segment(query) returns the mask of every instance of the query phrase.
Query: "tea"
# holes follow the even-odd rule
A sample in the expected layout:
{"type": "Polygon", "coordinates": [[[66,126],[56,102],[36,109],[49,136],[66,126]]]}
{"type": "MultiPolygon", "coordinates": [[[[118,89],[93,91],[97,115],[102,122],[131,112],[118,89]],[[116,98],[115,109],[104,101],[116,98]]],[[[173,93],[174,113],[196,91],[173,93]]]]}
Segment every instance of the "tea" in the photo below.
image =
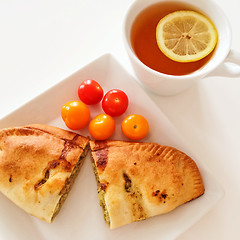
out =
{"type": "Polygon", "coordinates": [[[156,37],[156,29],[157,25],[161,18],[172,12],[179,10],[191,10],[199,12],[196,8],[190,5],[182,3],[176,2],[161,2],[152,5],[145,9],[138,15],[133,23],[131,31],[131,43],[134,51],[137,56],[144,64],[153,69],[159,72],[171,75],[185,75],[193,72],[203,67],[209,60],[212,56],[214,51],[202,59],[194,62],[183,63],[174,61],[164,55],[159,48],[157,44],[156,37]]]}

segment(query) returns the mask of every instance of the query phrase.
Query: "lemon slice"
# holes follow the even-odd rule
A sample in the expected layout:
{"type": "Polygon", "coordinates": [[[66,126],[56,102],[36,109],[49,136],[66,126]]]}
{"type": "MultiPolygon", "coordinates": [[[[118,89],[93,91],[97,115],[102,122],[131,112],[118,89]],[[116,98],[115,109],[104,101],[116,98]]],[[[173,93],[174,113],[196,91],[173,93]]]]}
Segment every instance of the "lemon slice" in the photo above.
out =
{"type": "Polygon", "coordinates": [[[194,11],[176,11],[167,15],[159,21],[156,30],[156,37],[157,43],[160,49],[166,56],[175,61],[180,62],[193,62],[201,59],[208,55],[212,51],[216,45],[218,37],[217,31],[213,23],[205,16],[194,11]]]}

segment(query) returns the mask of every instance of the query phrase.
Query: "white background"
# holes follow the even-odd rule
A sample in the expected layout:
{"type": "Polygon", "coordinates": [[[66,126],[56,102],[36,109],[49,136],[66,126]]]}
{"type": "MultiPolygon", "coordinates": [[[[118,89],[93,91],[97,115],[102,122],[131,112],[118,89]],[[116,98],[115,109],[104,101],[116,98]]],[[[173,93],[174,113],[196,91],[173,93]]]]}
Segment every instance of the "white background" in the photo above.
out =
{"type": "MultiPolygon", "coordinates": [[[[123,45],[122,36],[122,27],[123,19],[127,9],[134,0],[123,0],[119,1],[107,0],[89,0],[85,1],[73,0],[43,0],[39,1],[33,0],[0,0],[0,118],[1,118],[68,76],[102,54],[109,52],[113,54],[126,70],[133,74],[132,69],[123,45]]],[[[216,239],[220,240],[227,239],[240,239],[240,127],[240,79],[218,78],[206,78],[198,85],[177,96],[171,97],[161,97],[148,93],[181,134],[188,145],[204,162],[223,187],[225,191],[225,196],[215,207],[196,224],[178,238],[186,240],[199,239],[216,239]]],[[[228,17],[232,28],[232,48],[240,52],[240,0],[217,0],[228,17]]]]}

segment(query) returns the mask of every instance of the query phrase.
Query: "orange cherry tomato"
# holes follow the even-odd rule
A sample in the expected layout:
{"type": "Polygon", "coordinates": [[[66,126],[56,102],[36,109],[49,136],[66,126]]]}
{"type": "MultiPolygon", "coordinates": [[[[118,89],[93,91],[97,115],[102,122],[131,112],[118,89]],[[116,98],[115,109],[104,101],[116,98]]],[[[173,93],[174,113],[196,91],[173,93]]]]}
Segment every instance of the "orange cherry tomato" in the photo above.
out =
{"type": "Polygon", "coordinates": [[[147,135],[149,131],[149,126],[147,120],[142,116],[137,114],[133,114],[128,116],[122,121],[121,127],[123,134],[128,138],[134,140],[140,140],[147,136],[147,135]]]}
{"type": "Polygon", "coordinates": [[[90,121],[89,126],[89,131],[92,137],[96,139],[97,140],[105,140],[109,138],[113,133],[115,130],[115,122],[113,118],[109,115],[105,114],[100,114],[90,121]]]}
{"type": "Polygon", "coordinates": [[[88,107],[87,106],[87,105],[80,101],[72,101],[68,102],[63,106],[61,110],[61,114],[62,118],[65,123],[67,127],[73,130],[78,130],[84,128],[88,123],[90,119],[90,112],[88,107]]]}

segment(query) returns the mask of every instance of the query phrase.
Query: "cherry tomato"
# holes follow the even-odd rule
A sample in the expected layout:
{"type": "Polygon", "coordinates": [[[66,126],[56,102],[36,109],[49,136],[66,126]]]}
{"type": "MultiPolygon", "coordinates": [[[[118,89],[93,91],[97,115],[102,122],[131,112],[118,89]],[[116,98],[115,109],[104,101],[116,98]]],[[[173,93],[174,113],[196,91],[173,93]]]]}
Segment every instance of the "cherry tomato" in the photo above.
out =
{"type": "Polygon", "coordinates": [[[91,80],[89,79],[84,81],[79,85],[78,90],[78,95],[81,101],[88,105],[91,105],[96,104],[100,102],[103,96],[103,90],[101,86],[95,80],[91,80]]]}
{"type": "Polygon", "coordinates": [[[100,114],[90,121],[89,127],[89,131],[92,137],[96,139],[97,140],[105,140],[111,136],[115,130],[115,122],[113,118],[109,115],[105,114],[100,114]]]}
{"type": "Polygon", "coordinates": [[[121,127],[123,134],[130,139],[135,140],[140,140],[147,136],[149,130],[149,126],[147,120],[142,116],[137,114],[133,114],[128,116],[122,121],[121,127]]]}
{"type": "Polygon", "coordinates": [[[87,106],[87,105],[80,101],[71,101],[69,102],[68,102],[63,106],[61,110],[61,114],[62,118],[65,123],[67,127],[73,130],[78,130],[84,128],[88,123],[90,119],[90,112],[87,106]]]}
{"type": "Polygon", "coordinates": [[[105,113],[106,113],[114,117],[122,115],[126,110],[128,106],[128,98],[126,94],[121,90],[117,89],[112,89],[106,93],[102,101],[102,107],[105,113]]]}

